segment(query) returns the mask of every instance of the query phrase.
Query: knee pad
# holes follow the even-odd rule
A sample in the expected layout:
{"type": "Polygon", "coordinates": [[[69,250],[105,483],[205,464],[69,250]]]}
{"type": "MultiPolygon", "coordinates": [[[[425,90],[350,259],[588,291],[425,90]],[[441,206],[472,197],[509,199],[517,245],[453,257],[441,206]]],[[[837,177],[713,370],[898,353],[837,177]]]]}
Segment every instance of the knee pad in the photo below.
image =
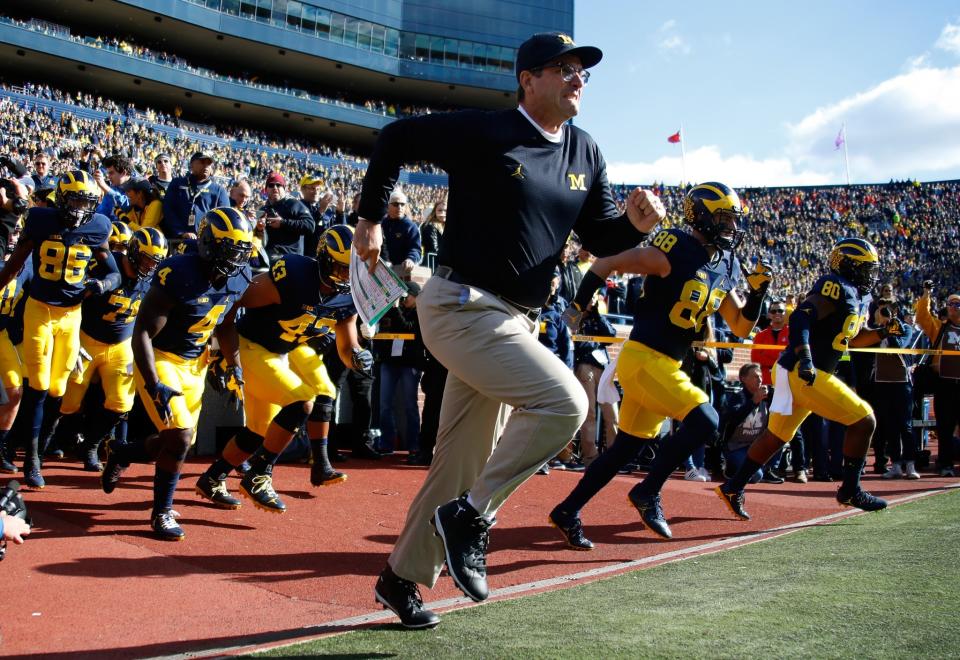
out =
{"type": "Polygon", "coordinates": [[[706,441],[714,437],[719,427],[719,416],[716,410],[708,403],[703,403],[692,410],[682,421],[683,425],[688,428],[706,441]]]}
{"type": "Polygon", "coordinates": [[[240,450],[248,454],[252,454],[258,450],[263,441],[263,437],[245,427],[236,434],[235,443],[240,450]]]}
{"type": "Polygon", "coordinates": [[[273,419],[273,422],[285,430],[292,433],[305,424],[311,412],[311,403],[308,401],[297,401],[282,408],[273,419]]]}
{"type": "Polygon", "coordinates": [[[334,399],[328,396],[317,396],[314,402],[313,408],[309,416],[309,420],[313,422],[328,422],[332,421],[334,408],[334,399]]]}

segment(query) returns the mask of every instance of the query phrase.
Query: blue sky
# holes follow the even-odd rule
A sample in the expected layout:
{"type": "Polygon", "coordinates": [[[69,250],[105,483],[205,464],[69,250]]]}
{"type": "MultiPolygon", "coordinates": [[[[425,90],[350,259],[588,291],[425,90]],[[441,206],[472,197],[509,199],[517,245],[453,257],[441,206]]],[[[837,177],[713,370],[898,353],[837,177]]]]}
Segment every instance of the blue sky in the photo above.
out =
{"type": "Polygon", "coordinates": [[[928,180],[960,178],[960,1],[927,0],[921,2],[808,0],[803,3],[739,1],[721,3],[684,0],[677,3],[577,0],[575,20],[575,41],[603,48],[605,58],[594,70],[576,123],[594,136],[607,160],[611,181],[645,183],[653,180],[678,183],[682,172],[679,145],[668,144],[666,138],[684,124],[687,180],[719,179],[735,186],[845,183],[842,153],[834,150],[834,139],[845,122],[851,182],[875,182],[907,177],[928,180]]]}

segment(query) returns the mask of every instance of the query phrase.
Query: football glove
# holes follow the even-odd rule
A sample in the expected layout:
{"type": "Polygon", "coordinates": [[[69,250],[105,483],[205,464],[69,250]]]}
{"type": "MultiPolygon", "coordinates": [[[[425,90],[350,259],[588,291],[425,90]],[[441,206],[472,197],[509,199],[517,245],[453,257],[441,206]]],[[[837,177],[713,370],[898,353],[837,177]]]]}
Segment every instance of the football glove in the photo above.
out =
{"type": "Polygon", "coordinates": [[[174,396],[182,396],[182,393],[159,381],[153,388],[148,388],[147,391],[161,420],[165,425],[170,424],[172,417],[172,411],[170,407],[170,402],[174,396]]]}
{"type": "Polygon", "coordinates": [[[771,282],[774,274],[774,270],[772,264],[759,259],[752,272],[746,276],[747,282],[751,291],[765,293],[771,282]]]}
{"type": "Polygon", "coordinates": [[[571,335],[578,335],[583,319],[584,313],[578,304],[574,302],[567,306],[562,315],[562,319],[569,330],[571,335]]]}
{"type": "Polygon", "coordinates": [[[881,339],[882,340],[890,336],[897,337],[902,337],[904,334],[904,330],[902,322],[899,318],[893,317],[885,326],[881,326],[877,331],[881,339]]]}
{"type": "Polygon", "coordinates": [[[351,368],[360,373],[368,376],[372,375],[373,369],[374,359],[372,354],[369,350],[358,347],[352,349],[351,361],[352,363],[351,368]]]}
{"type": "Polygon", "coordinates": [[[812,385],[816,378],[816,369],[813,363],[810,347],[806,345],[801,348],[798,354],[797,373],[798,377],[807,383],[807,385],[812,385]]]}
{"type": "Polygon", "coordinates": [[[212,363],[208,374],[210,383],[214,390],[223,395],[227,395],[231,404],[237,410],[242,409],[243,399],[243,376],[241,367],[237,365],[229,365],[224,357],[212,363]]]}
{"type": "Polygon", "coordinates": [[[90,296],[97,296],[103,294],[105,289],[103,281],[98,279],[91,278],[86,280],[84,287],[90,296]]]}

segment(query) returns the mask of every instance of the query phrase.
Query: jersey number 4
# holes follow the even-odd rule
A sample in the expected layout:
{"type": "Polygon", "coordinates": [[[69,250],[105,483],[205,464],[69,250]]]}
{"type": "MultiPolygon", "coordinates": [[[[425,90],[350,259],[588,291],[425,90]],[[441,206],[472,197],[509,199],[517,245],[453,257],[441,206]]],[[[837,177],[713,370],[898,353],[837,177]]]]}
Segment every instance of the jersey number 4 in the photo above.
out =
{"type": "Polygon", "coordinates": [[[88,246],[80,244],[71,245],[68,249],[62,242],[46,240],[40,245],[39,256],[40,262],[38,272],[41,278],[52,281],[58,281],[62,280],[69,284],[78,284],[83,281],[85,272],[92,255],[92,251],[88,246]]]}

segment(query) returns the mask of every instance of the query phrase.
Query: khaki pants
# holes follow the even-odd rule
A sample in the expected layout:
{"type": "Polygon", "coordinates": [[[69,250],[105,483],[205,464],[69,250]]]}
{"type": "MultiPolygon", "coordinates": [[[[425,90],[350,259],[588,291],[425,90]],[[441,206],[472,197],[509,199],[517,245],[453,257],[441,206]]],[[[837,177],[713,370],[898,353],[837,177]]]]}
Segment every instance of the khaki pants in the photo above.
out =
{"type": "MultiPolygon", "coordinates": [[[[581,363],[575,366],[575,375],[587,394],[587,416],[580,430],[581,459],[585,465],[589,465],[597,458],[598,452],[596,442],[597,432],[596,403],[599,381],[604,369],[588,363],[581,363]]],[[[612,445],[617,432],[618,416],[618,407],[614,404],[605,403],[601,405],[603,421],[603,440],[608,450],[612,445]]]]}
{"type": "Polygon", "coordinates": [[[512,306],[484,290],[432,277],[417,298],[417,307],[425,345],[449,371],[444,393],[434,459],[425,481],[411,505],[402,533],[387,563],[399,577],[433,587],[444,563],[442,543],[429,523],[436,508],[468,490],[480,514],[493,517],[509,495],[566,445],[586,417],[586,394],[570,370],[535,338],[536,323],[512,306]]]}

